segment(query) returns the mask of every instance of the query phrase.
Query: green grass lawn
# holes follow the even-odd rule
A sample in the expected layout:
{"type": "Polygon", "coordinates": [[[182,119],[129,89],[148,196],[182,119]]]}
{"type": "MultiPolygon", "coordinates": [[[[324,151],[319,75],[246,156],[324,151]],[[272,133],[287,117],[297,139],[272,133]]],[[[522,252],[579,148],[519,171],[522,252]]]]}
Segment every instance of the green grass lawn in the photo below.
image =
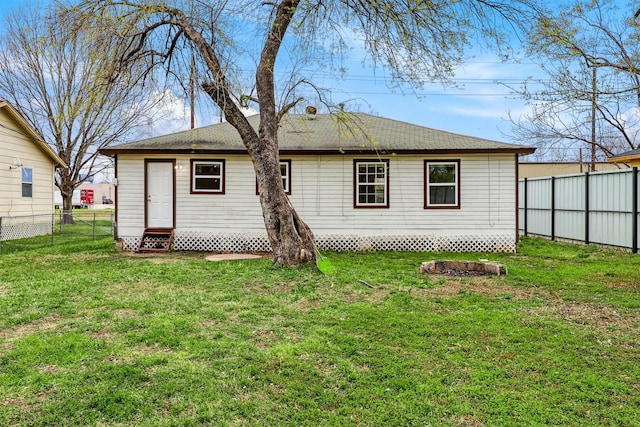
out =
{"type": "Polygon", "coordinates": [[[203,425],[260,426],[640,426],[640,255],[524,238],[517,254],[454,254],[398,253],[328,254],[337,273],[326,277],[311,267],[275,268],[269,259],[217,262],[206,262],[203,254],[176,253],[153,255],[117,253],[110,238],[0,254],[0,425],[198,426],[203,425]],[[510,275],[501,277],[468,277],[428,276],[419,274],[420,263],[432,259],[482,259],[505,263],[510,275]]]}

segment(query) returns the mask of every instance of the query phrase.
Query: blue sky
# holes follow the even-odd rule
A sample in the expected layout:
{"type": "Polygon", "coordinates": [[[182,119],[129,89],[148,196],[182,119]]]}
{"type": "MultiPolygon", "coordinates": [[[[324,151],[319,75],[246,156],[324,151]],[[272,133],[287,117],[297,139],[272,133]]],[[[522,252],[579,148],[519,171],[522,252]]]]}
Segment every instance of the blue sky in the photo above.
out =
{"type": "Polygon", "coordinates": [[[518,87],[527,77],[536,73],[537,65],[529,63],[506,63],[490,53],[486,53],[474,57],[457,68],[454,81],[458,87],[445,87],[440,83],[426,85],[417,95],[408,91],[402,92],[388,88],[385,80],[374,77],[368,70],[354,71],[355,77],[349,77],[341,86],[348,87],[344,93],[365,100],[368,105],[362,105],[362,111],[370,112],[387,117],[439,129],[485,138],[507,141],[510,131],[509,112],[516,118],[526,110],[525,102],[510,94],[510,90],[498,82],[504,82],[518,87]],[[356,80],[355,84],[350,83],[352,78],[356,80]]]}
{"type": "MultiPolygon", "coordinates": [[[[369,69],[351,67],[346,79],[338,83],[332,99],[337,102],[341,99],[359,101],[359,110],[365,112],[443,130],[496,140],[511,142],[508,137],[511,127],[508,119],[509,111],[516,118],[526,109],[525,103],[509,93],[509,89],[496,82],[503,81],[517,87],[528,77],[536,74],[537,66],[531,63],[511,61],[504,62],[490,52],[480,52],[457,69],[454,81],[459,84],[461,88],[445,88],[439,83],[424,86],[417,96],[409,91],[391,90],[380,72],[375,74],[369,69]]],[[[185,117],[185,105],[178,99],[167,108],[176,109],[176,117],[173,126],[164,126],[164,129],[176,130],[188,127],[188,117],[185,117]]],[[[13,8],[24,6],[38,0],[0,0],[0,29],[4,22],[4,15],[13,8]]],[[[200,120],[200,124],[207,124],[207,120],[200,120]]]]}

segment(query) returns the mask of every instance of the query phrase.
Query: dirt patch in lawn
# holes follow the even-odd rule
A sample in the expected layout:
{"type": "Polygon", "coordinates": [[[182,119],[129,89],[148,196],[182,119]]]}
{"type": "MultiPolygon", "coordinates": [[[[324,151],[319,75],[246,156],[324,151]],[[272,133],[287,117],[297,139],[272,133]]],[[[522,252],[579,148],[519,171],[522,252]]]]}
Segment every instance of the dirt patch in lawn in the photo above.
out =
{"type": "Polygon", "coordinates": [[[427,289],[421,289],[414,292],[427,296],[449,298],[466,292],[475,293],[487,297],[499,297],[509,296],[510,299],[517,300],[528,300],[537,297],[546,297],[548,293],[539,289],[508,285],[492,280],[492,278],[484,276],[468,277],[461,279],[445,275],[436,275],[432,277],[439,278],[441,285],[427,289]]]}
{"type": "Polygon", "coordinates": [[[635,328],[640,324],[640,316],[635,312],[629,311],[625,313],[610,305],[587,302],[564,300],[557,294],[539,288],[507,285],[495,281],[488,277],[478,277],[458,279],[442,275],[441,280],[442,285],[433,288],[417,290],[412,292],[430,297],[451,298],[466,292],[473,293],[490,298],[507,298],[514,301],[541,299],[545,303],[526,308],[527,314],[533,316],[551,316],[598,331],[602,331],[617,328],[623,331],[635,328]]]}
{"type": "Polygon", "coordinates": [[[234,253],[224,253],[222,254],[214,254],[206,256],[205,259],[208,261],[221,261],[238,260],[259,259],[264,257],[256,254],[234,253]]]}
{"type": "Polygon", "coordinates": [[[19,339],[38,332],[50,331],[56,329],[65,318],[58,316],[47,316],[25,324],[21,324],[13,328],[8,328],[0,331],[0,339],[4,339],[8,338],[15,339],[19,339]]]}
{"type": "Polygon", "coordinates": [[[608,305],[579,302],[570,303],[557,298],[551,298],[543,305],[529,308],[528,313],[534,316],[542,316],[549,315],[558,318],[580,325],[598,332],[603,331],[612,332],[612,329],[616,329],[626,335],[629,331],[637,330],[637,325],[640,324],[640,315],[630,313],[622,313],[616,308],[608,305]]]}

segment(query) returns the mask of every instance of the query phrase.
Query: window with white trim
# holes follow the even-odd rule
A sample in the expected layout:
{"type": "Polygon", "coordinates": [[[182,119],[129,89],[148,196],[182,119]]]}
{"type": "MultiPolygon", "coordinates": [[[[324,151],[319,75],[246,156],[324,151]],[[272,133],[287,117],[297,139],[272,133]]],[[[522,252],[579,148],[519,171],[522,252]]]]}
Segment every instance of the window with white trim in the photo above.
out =
{"type": "Polygon", "coordinates": [[[354,206],[357,208],[385,208],[389,207],[388,168],[389,164],[389,160],[354,160],[354,206]]]}
{"type": "Polygon", "coordinates": [[[22,175],[22,197],[29,198],[33,197],[33,172],[32,168],[22,167],[21,171],[22,175]]]}
{"type": "Polygon", "coordinates": [[[425,209],[432,208],[460,208],[460,202],[459,197],[460,191],[459,183],[460,179],[460,160],[425,160],[425,209]]]}
{"type": "Polygon", "coordinates": [[[225,164],[224,160],[191,160],[191,173],[192,177],[191,184],[191,193],[207,193],[224,194],[225,188],[224,184],[225,164]]]}
{"type": "Polygon", "coordinates": [[[291,195],[291,184],[290,180],[291,168],[291,160],[281,160],[280,163],[280,168],[282,179],[284,190],[286,194],[291,195]]]}

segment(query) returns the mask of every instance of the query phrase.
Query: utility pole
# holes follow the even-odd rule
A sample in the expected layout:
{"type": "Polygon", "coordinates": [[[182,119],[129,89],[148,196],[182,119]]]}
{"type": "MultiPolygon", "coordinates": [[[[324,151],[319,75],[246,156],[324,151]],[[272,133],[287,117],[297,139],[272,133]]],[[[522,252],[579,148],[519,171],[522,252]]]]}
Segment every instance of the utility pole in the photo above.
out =
{"type": "Polygon", "coordinates": [[[583,173],[583,153],[582,148],[579,148],[579,169],[580,173],[583,173]]]}
{"type": "Polygon", "coordinates": [[[191,55],[191,62],[190,79],[189,84],[190,88],[190,128],[194,130],[195,124],[195,60],[193,52],[191,55]]]}

